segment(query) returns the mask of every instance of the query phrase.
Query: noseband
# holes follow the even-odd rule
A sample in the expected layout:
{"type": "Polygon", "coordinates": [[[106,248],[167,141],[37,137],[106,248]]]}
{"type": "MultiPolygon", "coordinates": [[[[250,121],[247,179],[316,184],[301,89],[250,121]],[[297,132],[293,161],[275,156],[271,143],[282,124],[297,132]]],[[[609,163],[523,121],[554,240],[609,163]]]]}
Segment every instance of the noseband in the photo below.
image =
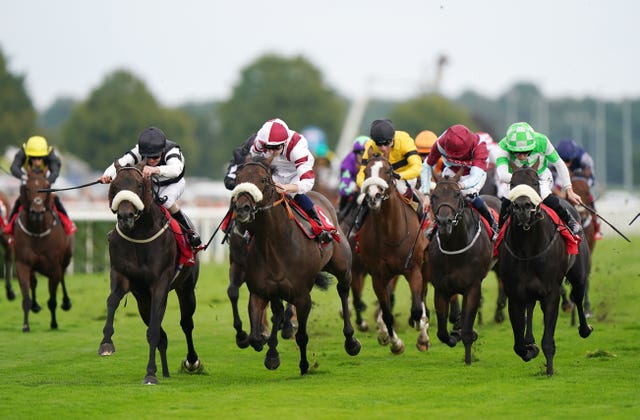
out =
{"type": "MultiPolygon", "coordinates": [[[[443,202],[438,204],[433,214],[437,217],[441,209],[447,207],[451,209],[454,213],[454,216],[452,220],[452,225],[456,227],[462,219],[464,208],[464,199],[461,195],[458,200],[457,207],[447,202],[443,202]]],[[[453,184],[457,185],[457,181],[445,180],[441,180],[438,184],[453,184]]]]}
{"type": "MultiPolygon", "coordinates": [[[[237,184],[232,193],[232,206],[235,206],[239,197],[244,196],[249,196],[249,201],[251,204],[249,212],[251,221],[255,219],[255,215],[259,212],[268,210],[284,202],[286,193],[280,193],[280,200],[271,201],[264,205],[258,207],[258,202],[262,201],[263,197],[262,192],[258,186],[250,182],[246,182],[254,187],[260,193],[260,197],[256,197],[256,192],[249,186],[242,186],[243,183],[237,184]]],[[[238,171],[239,173],[244,168],[248,166],[257,166],[263,169],[266,173],[260,180],[262,184],[269,188],[270,193],[269,195],[271,199],[275,191],[277,193],[276,186],[271,176],[271,171],[266,165],[261,162],[250,161],[243,164],[238,171]]]]}

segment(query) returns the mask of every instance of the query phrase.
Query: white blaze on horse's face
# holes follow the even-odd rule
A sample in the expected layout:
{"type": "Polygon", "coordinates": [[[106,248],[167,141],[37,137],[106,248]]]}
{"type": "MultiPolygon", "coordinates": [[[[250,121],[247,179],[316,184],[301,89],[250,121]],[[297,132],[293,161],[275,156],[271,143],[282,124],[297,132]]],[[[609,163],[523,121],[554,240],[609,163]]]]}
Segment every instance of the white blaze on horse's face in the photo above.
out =
{"type": "Polygon", "coordinates": [[[361,189],[367,199],[368,206],[373,210],[378,210],[380,207],[382,202],[386,197],[386,191],[389,187],[387,182],[380,177],[380,173],[383,168],[383,163],[379,161],[372,164],[370,168],[371,174],[363,183],[361,189]]]}

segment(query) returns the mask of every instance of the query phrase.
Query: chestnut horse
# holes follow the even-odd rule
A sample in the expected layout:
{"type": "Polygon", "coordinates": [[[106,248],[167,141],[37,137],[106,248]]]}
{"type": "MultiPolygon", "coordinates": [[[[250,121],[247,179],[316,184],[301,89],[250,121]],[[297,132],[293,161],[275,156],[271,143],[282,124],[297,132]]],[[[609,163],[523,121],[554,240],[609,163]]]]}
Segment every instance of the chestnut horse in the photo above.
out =
{"type": "Polygon", "coordinates": [[[426,295],[428,274],[425,259],[425,251],[428,241],[424,234],[418,215],[407,200],[402,197],[396,188],[394,170],[387,158],[379,154],[369,156],[364,172],[365,177],[361,190],[368,213],[359,232],[359,245],[362,262],[371,276],[373,287],[380,306],[380,311],[377,317],[378,333],[378,341],[382,346],[391,343],[392,354],[403,354],[405,346],[394,328],[394,317],[392,311],[390,284],[396,275],[403,275],[408,281],[412,298],[410,323],[419,333],[416,344],[419,351],[426,351],[430,345],[428,333],[429,320],[424,300],[426,295]]]}
{"type": "Polygon", "coordinates": [[[435,175],[436,186],[431,193],[431,203],[436,223],[436,232],[428,247],[431,283],[434,287],[434,300],[438,321],[438,339],[452,348],[461,340],[465,348],[464,360],[467,365],[471,364],[471,348],[478,335],[473,328],[481,297],[481,285],[491,266],[493,250],[490,234],[484,226],[479,213],[471,208],[461,191],[458,182],[462,174],[461,170],[453,177],[435,175]],[[447,321],[451,299],[458,294],[462,294],[463,298],[460,314],[459,330],[449,332],[447,321]]]}
{"type": "MultiPolygon", "coordinates": [[[[295,337],[300,353],[299,369],[304,376],[308,371],[307,346],[308,340],[307,323],[312,304],[310,292],[320,272],[325,271],[333,274],[338,280],[337,288],[343,313],[348,313],[348,297],[350,282],[351,250],[338,224],[335,209],[325,197],[313,191],[306,193],[330,220],[337,230],[338,238],[325,245],[307,237],[297,225],[291,214],[288,197],[278,191],[272,179],[271,158],[254,157],[238,168],[235,188],[232,192],[232,206],[236,214],[236,222],[251,235],[251,245],[248,249],[245,276],[250,295],[249,308],[251,331],[249,338],[250,345],[257,351],[261,351],[265,342],[261,332],[261,322],[267,303],[270,303],[274,317],[271,333],[267,341],[269,347],[264,364],[269,369],[279,368],[280,360],[277,348],[277,332],[284,316],[283,300],[293,304],[297,309],[298,327],[295,337]]],[[[362,344],[354,337],[354,329],[348,317],[343,317],[344,346],[347,353],[352,356],[359,353],[362,344]]]]}
{"type": "Polygon", "coordinates": [[[182,365],[186,372],[197,372],[202,368],[192,340],[193,316],[196,306],[195,289],[199,272],[199,265],[196,259],[195,265],[179,265],[180,250],[168,218],[160,205],[153,201],[151,180],[143,177],[142,172],[146,159],[134,166],[121,166],[116,162],[116,177],[111,182],[108,195],[110,208],[117,216],[116,228],[108,235],[111,266],[110,276],[111,292],[106,302],[107,314],[102,339],[98,352],[100,356],[108,356],[116,351],[112,340],[115,311],[126,293],[131,292],[136,299],[140,316],[148,327],[146,336],[149,346],[149,357],[143,384],[157,384],[156,369],[156,349],[160,352],[163,377],[169,377],[167,358],[167,336],[161,324],[165,313],[169,291],[175,289],[178,298],[181,316],[180,324],[187,342],[187,355],[182,365]]]}
{"type": "MultiPolygon", "coordinates": [[[[511,218],[505,231],[503,240],[499,245],[498,270],[508,301],[508,311],[514,337],[514,352],[525,361],[529,361],[539,354],[532,330],[533,309],[539,300],[544,317],[544,331],[542,339],[542,347],[546,360],[546,372],[548,376],[553,375],[553,358],[556,350],[554,336],[559,309],[561,286],[565,274],[572,287],[570,295],[577,308],[580,325],[578,334],[585,339],[593,330],[587,323],[583,308],[583,301],[590,265],[590,254],[584,235],[579,246],[579,255],[569,255],[558,230],[566,227],[557,227],[550,217],[540,206],[542,200],[538,194],[538,175],[533,167],[514,169],[511,182],[511,218]]],[[[563,202],[566,207],[577,217],[577,211],[567,203],[563,202]]]]}
{"type": "Polygon", "coordinates": [[[49,297],[48,306],[51,313],[50,329],[57,329],[56,309],[57,303],[56,297],[58,286],[62,286],[63,297],[61,308],[66,311],[71,308],[71,302],[68,296],[64,280],[65,271],[69,264],[72,256],[72,240],[66,233],[54,209],[53,196],[51,192],[39,192],[50,187],[44,172],[28,170],[27,175],[27,180],[20,188],[20,199],[21,209],[15,222],[14,235],[14,246],[16,271],[22,295],[22,307],[24,314],[22,330],[26,332],[30,331],[28,316],[31,309],[35,312],[40,310],[35,301],[35,272],[40,273],[48,278],[49,297]]]}

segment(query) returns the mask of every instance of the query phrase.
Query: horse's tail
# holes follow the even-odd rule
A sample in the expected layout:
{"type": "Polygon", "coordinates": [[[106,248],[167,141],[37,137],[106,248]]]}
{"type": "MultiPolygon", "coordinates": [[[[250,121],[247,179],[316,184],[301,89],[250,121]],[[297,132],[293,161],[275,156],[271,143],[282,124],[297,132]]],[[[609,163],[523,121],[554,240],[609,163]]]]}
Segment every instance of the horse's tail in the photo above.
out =
{"type": "Polygon", "coordinates": [[[325,291],[329,289],[329,287],[331,284],[331,278],[328,273],[324,272],[319,272],[316,276],[314,283],[314,285],[325,291]]]}

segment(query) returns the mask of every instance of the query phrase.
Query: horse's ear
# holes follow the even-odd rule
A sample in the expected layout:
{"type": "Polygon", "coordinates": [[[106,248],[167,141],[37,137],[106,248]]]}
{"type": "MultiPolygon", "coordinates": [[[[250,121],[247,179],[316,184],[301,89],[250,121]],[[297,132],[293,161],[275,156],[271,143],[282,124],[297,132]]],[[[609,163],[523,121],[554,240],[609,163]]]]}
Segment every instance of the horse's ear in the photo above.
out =
{"type": "Polygon", "coordinates": [[[513,161],[509,160],[509,164],[510,172],[511,173],[515,172],[518,168],[513,161]]]}
{"type": "Polygon", "coordinates": [[[268,168],[269,167],[270,167],[273,160],[276,156],[276,154],[272,154],[266,158],[264,162],[268,168]]]}
{"type": "Polygon", "coordinates": [[[119,163],[119,159],[115,159],[117,160],[114,160],[114,166],[116,170],[116,172],[120,170],[121,169],[121,165],[119,163]]]}
{"type": "Polygon", "coordinates": [[[366,151],[366,155],[370,158],[372,154],[373,147],[371,146],[369,146],[366,151]]]}
{"type": "Polygon", "coordinates": [[[460,167],[460,168],[457,172],[453,178],[453,180],[457,182],[461,177],[463,173],[464,169],[464,167],[460,167]]]}
{"type": "Polygon", "coordinates": [[[534,165],[532,167],[537,173],[539,168],[539,167],[541,163],[541,161],[539,158],[534,165]]]}
{"type": "Polygon", "coordinates": [[[441,174],[441,172],[433,171],[432,174],[433,177],[436,183],[437,183],[443,180],[443,178],[441,174]]]}

